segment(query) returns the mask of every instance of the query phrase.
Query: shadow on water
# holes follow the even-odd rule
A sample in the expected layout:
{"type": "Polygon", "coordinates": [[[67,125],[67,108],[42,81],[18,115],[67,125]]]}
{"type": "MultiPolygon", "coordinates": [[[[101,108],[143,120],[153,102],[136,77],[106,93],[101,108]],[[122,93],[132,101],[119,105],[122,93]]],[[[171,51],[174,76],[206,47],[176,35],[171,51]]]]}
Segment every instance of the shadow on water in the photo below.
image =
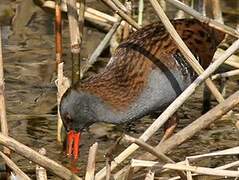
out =
{"type": "MultiPolygon", "coordinates": [[[[47,152],[47,156],[69,167],[69,162],[63,150],[61,145],[56,142],[56,113],[55,109],[56,103],[56,89],[54,83],[54,69],[55,65],[54,60],[54,18],[48,13],[43,11],[38,7],[32,5],[31,10],[22,15],[21,21],[15,20],[15,26],[10,28],[8,23],[3,27],[4,31],[3,40],[4,45],[3,49],[4,65],[6,87],[7,109],[10,133],[15,139],[37,150],[42,147],[46,148],[47,152]]],[[[202,131],[190,140],[183,144],[170,155],[176,161],[183,160],[186,156],[218,150],[239,145],[239,136],[233,122],[228,121],[222,121],[202,131]]],[[[121,134],[121,130],[113,125],[99,124],[95,124],[87,131],[83,133],[80,159],[78,163],[81,169],[80,174],[82,175],[85,169],[89,148],[95,141],[99,142],[99,148],[97,156],[97,169],[105,165],[104,156],[106,149],[112,145],[117,137],[121,134]]],[[[180,109],[179,114],[181,120],[177,129],[179,130],[200,116],[202,96],[201,87],[186,104],[180,109]]],[[[93,28],[88,28],[84,30],[85,36],[83,47],[82,56],[87,57],[93,51],[104,35],[93,28]]],[[[123,130],[136,137],[140,135],[152,122],[152,118],[146,117],[134,124],[129,130],[123,126],[123,130]]],[[[65,69],[68,76],[70,75],[70,59],[68,30],[67,23],[64,23],[63,38],[63,43],[64,51],[63,58],[66,64],[65,69]]],[[[30,162],[14,153],[13,156],[14,161],[25,171],[35,175],[34,165],[30,162]]],[[[233,156],[220,159],[208,160],[202,160],[201,164],[207,166],[216,166],[238,158],[233,156]]],[[[239,88],[235,82],[231,81],[227,84],[229,85],[228,95],[239,88]]],[[[150,141],[151,145],[156,145],[162,134],[160,130],[150,141]]],[[[123,149],[126,145],[122,145],[119,150],[123,149]]],[[[28,4],[21,5],[18,0],[19,6],[25,6],[28,4]]],[[[8,7],[12,7],[14,3],[12,2],[8,7]]],[[[89,6],[96,6],[92,2],[89,6]]]]}

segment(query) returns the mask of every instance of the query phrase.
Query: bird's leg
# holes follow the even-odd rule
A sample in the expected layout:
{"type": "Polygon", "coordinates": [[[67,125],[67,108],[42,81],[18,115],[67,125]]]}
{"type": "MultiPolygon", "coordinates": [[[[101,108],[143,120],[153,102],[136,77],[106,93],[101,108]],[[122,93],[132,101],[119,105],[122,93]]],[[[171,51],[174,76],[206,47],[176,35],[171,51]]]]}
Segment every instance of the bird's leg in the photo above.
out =
{"type": "Polygon", "coordinates": [[[164,129],[164,134],[160,142],[160,144],[170,137],[173,133],[178,123],[178,117],[177,113],[174,113],[166,123],[165,122],[164,129]]]}
{"type": "MultiPolygon", "coordinates": [[[[210,110],[211,108],[211,93],[207,86],[204,86],[203,95],[203,101],[202,114],[204,114],[210,110]]],[[[219,90],[220,92],[223,96],[224,98],[226,94],[226,85],[227,87],[226,83],[227,79],[226,78],[222,78],[217,81],[219,85],[219,90]]]]}
{"type": "Polygon", "coordinates": [[[209,111],[211,107],[211,93],[207,86],[204,86],[203,95],[203,101],[202,110],[202,114],[203,114],[209,111]]]}
{"type": "Polygon", "coordinates": [[[120,140],[121,142],[123,136],[121,134],[121,136],[117,138],[116,142],[107,150],[105,155],[106,161],[106,180],[111,179],[111,163],[113,160],[114,159],[113,156],[116,152],[117,150],[117,148],[120,143],[120,140]]]}
{"type": "Polygon", "coordinates": [[[121,141],[123,136],[121,134],[121,136],[117,138],[115,143],[108,149],[105,155],[105,157],[109,159],[109,161],[112,161],[113,159],[113,154],[115,154],[115,153],[118,149],[117,148],[120,143],[120,141],[121,141]]]}
{"type": "Polygon", "coordinates": [[[219,80],[219,89],[223,96],[224,98],[226,95],[226,90],[227,86],[226,88],[227,84],[226,85],[227,78],[222,78],[220,79],[219,80]]]}

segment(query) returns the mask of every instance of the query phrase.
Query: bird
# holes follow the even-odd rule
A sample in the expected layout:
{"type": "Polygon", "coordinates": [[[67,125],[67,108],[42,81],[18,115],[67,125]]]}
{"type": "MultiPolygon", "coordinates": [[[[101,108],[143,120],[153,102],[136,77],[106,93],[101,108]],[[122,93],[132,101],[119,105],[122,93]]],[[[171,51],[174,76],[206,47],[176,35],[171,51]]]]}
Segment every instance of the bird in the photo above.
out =
{"type": "MultiPolygon", "coordinates": [[[[84,129],[97,122],[106,122],[116,124],[120,124],[134,121],[154,112],[161,112],[181,94],[192,82],[198,76],[187,62],[172,38],[160,21],[152,24],[147,25],[133,33],[119,45],[110,59],[107,65],[103,71],[80,81],[71,86],[64,94],[60,103],[60,112],[64,126],[67,132],[68,142],[68,154],[73,156],[77,160],[79,151],[80,134],[84,129]]],[[[171,21],[177,32],[196,58],[203,68],[207,68],[211,62],[217,47],[224,38],[224,33],[211,27],[207,24],[194,19],[180,19],[171,21]]]]}

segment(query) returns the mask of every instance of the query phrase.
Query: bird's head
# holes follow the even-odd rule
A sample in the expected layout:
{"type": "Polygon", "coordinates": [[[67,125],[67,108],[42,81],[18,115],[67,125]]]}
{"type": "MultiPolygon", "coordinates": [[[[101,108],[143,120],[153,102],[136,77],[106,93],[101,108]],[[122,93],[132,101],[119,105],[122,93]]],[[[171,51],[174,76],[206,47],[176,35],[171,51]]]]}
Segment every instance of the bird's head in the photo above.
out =
{"type": "Polygon", "coordinates": [[[92,115],[90,108],[89,96],[83,93],[73,89],[69,88],[62,97],[60,105],[60,112],[63,124],[67,132],[67,153],[70,157],[71,156],[73,152],[73,155],[76,160],[78,158],[79,150],[80,136],[83,129],[89,127],[92,123],[93,125],[94,121],[91,115],[92,115]]]}

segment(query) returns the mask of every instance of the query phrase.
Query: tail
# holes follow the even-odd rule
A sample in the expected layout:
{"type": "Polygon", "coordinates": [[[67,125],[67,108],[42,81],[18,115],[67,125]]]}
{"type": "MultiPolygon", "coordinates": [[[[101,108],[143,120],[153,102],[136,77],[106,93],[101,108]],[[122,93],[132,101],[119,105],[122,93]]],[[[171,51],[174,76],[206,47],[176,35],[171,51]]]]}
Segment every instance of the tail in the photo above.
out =
{"type": "Polygon", "coordinates": [[[203,67],[204,68],[208,67],[213,57],[218,45],[221,43],[225,36],[225,33],[222,32],[212,27],[205,23],[203,23],[195,19],[189,19],[185,20],[175,20],[174,22],[176,30],[177,30],[181,37],[189,48],[193,53],[193,54],[199,58],[200,63],[203,67]]]}

